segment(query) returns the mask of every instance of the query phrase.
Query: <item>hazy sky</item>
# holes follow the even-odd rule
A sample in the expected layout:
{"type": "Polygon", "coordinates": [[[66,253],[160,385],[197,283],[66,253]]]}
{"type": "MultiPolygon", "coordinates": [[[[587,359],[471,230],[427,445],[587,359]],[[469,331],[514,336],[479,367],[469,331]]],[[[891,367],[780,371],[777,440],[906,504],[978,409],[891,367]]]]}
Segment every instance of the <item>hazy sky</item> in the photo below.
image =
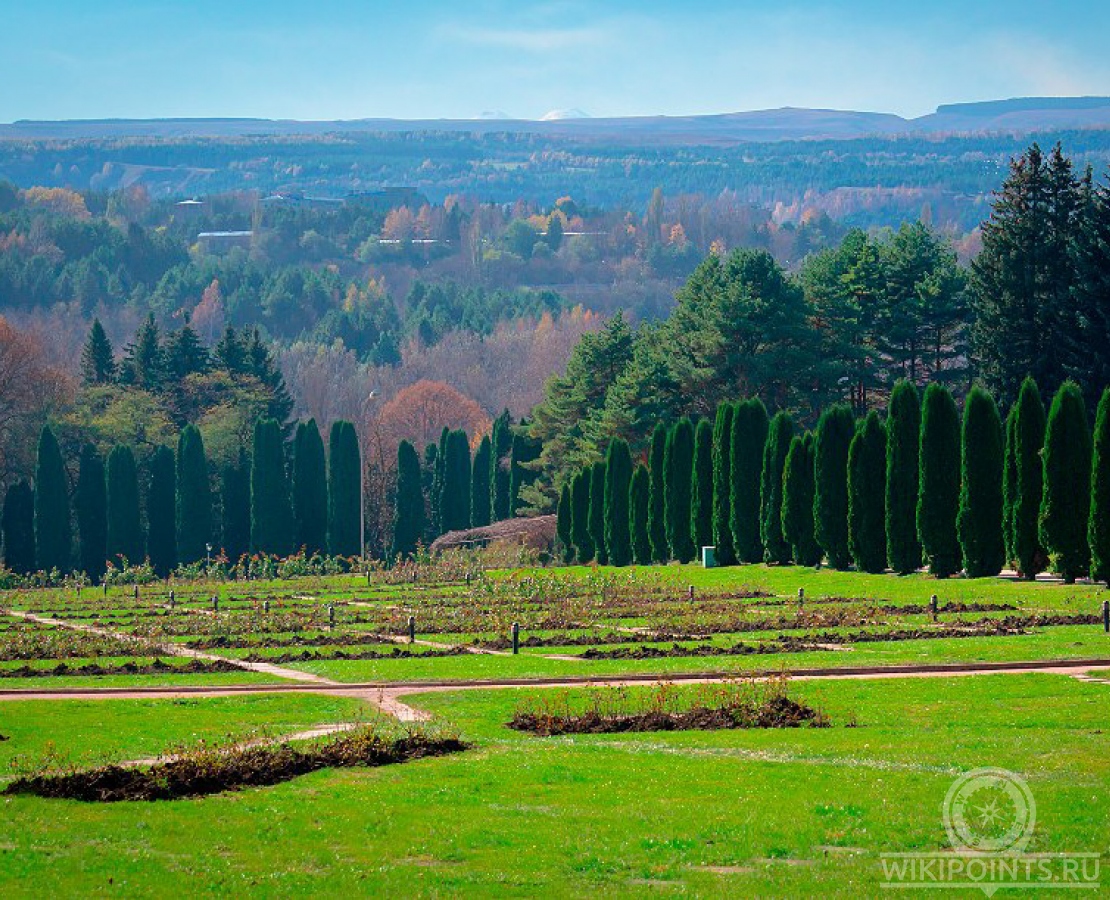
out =
{"type": "Polygon", "coordinates": [[[938,103],[1035,95],[1110,94],[1109,5],[1105,0],[951,0],[818,2],[723,0],[385,0],[199,0],[139,3],[134,0],[0,0],[0,25],[6,37],[0,59],[0,121],[28,118],[239,116],[312,119],[379,117],[472,117],[489,110],[534,119],[552,109],[577,107],[592,115],[678,114],[746,110],[792,105],[890,111],[909,116],[930,112],[938,103]]]}

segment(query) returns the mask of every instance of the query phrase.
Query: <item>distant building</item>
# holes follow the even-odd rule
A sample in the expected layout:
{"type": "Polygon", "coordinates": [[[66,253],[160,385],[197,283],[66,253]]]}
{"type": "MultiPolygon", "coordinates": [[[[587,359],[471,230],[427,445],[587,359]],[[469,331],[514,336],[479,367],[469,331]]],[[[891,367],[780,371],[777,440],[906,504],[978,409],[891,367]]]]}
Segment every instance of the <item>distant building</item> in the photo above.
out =
{"type": "Polygon", "coordinates": [[[254,233],[251,229],[246,231],[226,231],[200,232],[195,239],[197,243],[204,252],[225,252],[236,247],[250,248],[254,233]]]}

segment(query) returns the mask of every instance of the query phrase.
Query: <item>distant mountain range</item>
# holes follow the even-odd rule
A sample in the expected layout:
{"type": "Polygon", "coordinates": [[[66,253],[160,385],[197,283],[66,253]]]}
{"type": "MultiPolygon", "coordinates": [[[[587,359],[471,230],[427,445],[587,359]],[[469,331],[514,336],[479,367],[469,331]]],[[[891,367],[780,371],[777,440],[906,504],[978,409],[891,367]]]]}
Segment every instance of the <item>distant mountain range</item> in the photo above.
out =
{"type": "Polygon", "coordinates": [[[133,137],[177,138],[264,135],[315,135],[356,132],[432,132],[509,133],[559,136],[582,140],[607,140],[685,144],[723,144],[808,139],[841,139],[870,136],[1003,133],[1018,134],[1080,128],[1110,129],[1110,97],[1080,97],[1076,98],[1028,98],[943,105],[935,113],[911,119],[885,113],[796,108],[787,108],[711,115],[591,118],[576,110],[555,111],[539,121],[502,118],[503,113],[486,114],[476,119],[409,120],[379,119],[312,121],[230,118],[111,119],[50,121],[24,120],[0,126],[0,139],[87,139],[133,137]]]}

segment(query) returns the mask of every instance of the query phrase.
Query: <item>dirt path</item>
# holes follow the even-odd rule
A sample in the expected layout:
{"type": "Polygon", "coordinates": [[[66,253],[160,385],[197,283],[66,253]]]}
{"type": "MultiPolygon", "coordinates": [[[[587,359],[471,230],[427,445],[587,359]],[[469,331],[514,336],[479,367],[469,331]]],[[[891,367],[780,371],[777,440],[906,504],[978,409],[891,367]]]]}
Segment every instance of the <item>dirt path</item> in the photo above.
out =
{"type": "MultiPolygon", "coordinates": [[[[207,653],[176,644],[172,643],[155,643],[153,647],[166,655],[197,660],[226,662],[244,670],[266,674],[294,681],[322,685],[333,685],[337,682],[313,674],[260,662],[251,662],[207,653]]],[[[81,623],[72,622],[9,609],[5,614],[24,620],[120,640],[133,640],[133,636],[128,634],[81,623]]]]}

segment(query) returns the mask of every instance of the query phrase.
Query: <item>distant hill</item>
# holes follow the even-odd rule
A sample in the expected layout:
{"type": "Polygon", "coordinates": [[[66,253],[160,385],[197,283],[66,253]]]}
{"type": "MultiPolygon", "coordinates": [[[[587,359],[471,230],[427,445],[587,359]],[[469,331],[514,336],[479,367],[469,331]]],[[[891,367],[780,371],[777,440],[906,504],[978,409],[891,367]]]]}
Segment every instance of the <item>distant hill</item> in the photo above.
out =
{"type": "Polygon", "coordinates": [[[936,112],[913,120],[886,113],[796,108],[786,108],[710,115],[591,118],[575,110],[553,112],[540,121],[502,118],[503,114],[484,114],[480,119],[436,120],[363,119],[357,120],[309,121],[233,118],[109,119],[54,121],[22,121],[0,126],[0,139],[103,139],[137,137],[167,138],[308,135],[360,132],[368,133],[427,132],[509,133],[559,136],[581,140],[628,140],[676,144],[716,144],[808,139],[834,139],[905,134],[977,134],[995,132],[1022,134],[1055,129],[1097,128],[1110,130],[1110,97],[1082,97],[1074,98],[1027,98],[943,105],[936,112]]]}

